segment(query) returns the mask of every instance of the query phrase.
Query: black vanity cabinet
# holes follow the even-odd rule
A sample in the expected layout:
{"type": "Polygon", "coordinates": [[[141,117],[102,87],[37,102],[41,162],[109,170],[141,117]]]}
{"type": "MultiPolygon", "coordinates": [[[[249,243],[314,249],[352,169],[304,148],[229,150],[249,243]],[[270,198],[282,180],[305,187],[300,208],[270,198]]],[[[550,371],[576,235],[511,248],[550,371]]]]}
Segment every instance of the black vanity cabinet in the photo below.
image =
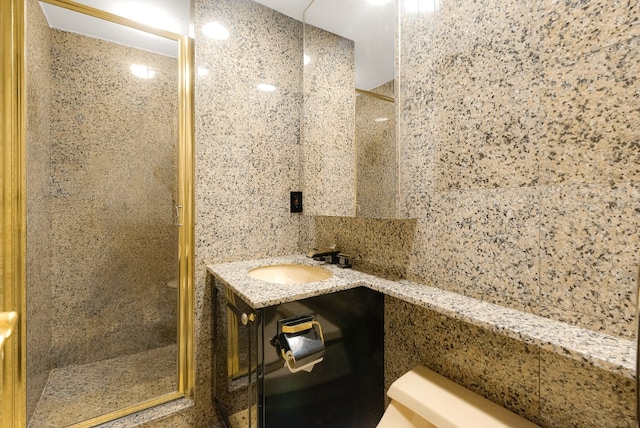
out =
{"type": "Polygon", "coordinates": [[[243,426],[269,428],[328,427],[363,428],[376,426],[384,411],[383,295],[366,288],[357,288],[256,310],[251,308],[223,284],[216,282],[213,295],[213,362],[213,400],[221,419],[244,420],[243,426]],[[310,372],[300,371],[293,373],[288,369],[272,343],[277,331],[278,320],[294,317],[312,313],[321,326],[324,338],[323,360],[315,365],[310,372]]]}

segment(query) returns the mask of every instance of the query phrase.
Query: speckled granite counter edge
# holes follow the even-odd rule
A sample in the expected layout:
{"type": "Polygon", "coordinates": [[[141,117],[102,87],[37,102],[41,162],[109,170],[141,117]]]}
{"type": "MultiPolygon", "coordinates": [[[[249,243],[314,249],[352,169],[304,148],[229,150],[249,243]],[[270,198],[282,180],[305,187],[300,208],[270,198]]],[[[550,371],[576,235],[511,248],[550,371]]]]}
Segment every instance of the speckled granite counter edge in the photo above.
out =
{"type": "Polygon", "coordinates": [[[385,294],[506,336],[576,360],[585,362],[602,369],[629,378],[635,378],[635,342],[577,327],[531,314],[507,308],[436,288],[403,280],[391,281],[349,269],[341,269],[333,265],[325,265],[300,255],[276,258],[217,264],[207,266],[208,271],[235,291],[243,300],[256,309],[357,287],[364,286],[385,294]],[[332,272],[333,276],[326,280],[312,283],[291,285],[273,284],[251,278],[245,273],[256,266],[291,263],[314,265],[321,265],[332,272]]]}
{"type": "Polygon", "coordinates": [[[194,401],[192,399],[184,397],[144,410],[104,424],[98,425],[97,428],[130,428],[144,425],[151,422],[163,420],[195,405],[194,401]]]}

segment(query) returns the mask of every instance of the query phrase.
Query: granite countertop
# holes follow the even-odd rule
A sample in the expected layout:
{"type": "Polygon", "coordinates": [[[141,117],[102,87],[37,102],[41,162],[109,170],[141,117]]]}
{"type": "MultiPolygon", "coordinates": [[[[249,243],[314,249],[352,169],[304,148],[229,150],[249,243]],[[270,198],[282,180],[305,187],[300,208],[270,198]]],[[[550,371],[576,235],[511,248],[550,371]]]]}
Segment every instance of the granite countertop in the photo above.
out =
{"type": "Polygon", "coordinates": [[[391,281],[350,269],[345,269],[315,261],[302,255],[210,265],[206,267],[209,272],[234,290],[236,294],[256,309],[363,286],[402,300],[509,337],[576,360],[587,362],[599,368],[631,379],[635,378],[636,370],[635,342],[631,341],[516,310],[507,308],[436,288],[403,280],[391,281]],[[285,263],[320,265],[334,273],[332,277],[322,281],[304,284],[286,285],[269,283],[249,277],[247,271],[256,267],[285,263]]]}

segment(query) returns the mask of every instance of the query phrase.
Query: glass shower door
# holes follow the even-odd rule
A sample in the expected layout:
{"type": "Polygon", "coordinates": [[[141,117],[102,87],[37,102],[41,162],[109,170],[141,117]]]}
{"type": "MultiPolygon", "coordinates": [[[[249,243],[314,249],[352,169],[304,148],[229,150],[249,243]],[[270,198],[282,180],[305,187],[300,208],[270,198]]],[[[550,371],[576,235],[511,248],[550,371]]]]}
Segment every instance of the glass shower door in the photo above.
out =
{"type": "Polygon", "coordinates": [[[24,378],[22,370],[24,366],[23,314],[24,262],[23,258],[25,215],[23,201],[22,151],[23,147],[23,101],[21,68],[23,60],[23,49],[22,51],[24,8],[22,0],[2,0],[0,4],[0,163],[0,272],[0,393],[0,426],[8,428],[18,428],[26,425],[22,410],[24,406],[24,378]]]}
{"type": "Polygon", "coordinates": [[[30,38],[38,43],[27,43],[26,73],[27,101],[27,257],[27,417],[30,427],[92,426],[116,417],[187,394],[189,381],[185,381],[189,326],[185,325],[191,270],[188,266],[189,240],[189,165],[185,93],[185,38],[160,31],[152,33],[132,28],[122,19],[68,2],[27,0],[26,20],[30,38]],[[67,23],[83,23],[88,32],[66,27],[67,23]]]}

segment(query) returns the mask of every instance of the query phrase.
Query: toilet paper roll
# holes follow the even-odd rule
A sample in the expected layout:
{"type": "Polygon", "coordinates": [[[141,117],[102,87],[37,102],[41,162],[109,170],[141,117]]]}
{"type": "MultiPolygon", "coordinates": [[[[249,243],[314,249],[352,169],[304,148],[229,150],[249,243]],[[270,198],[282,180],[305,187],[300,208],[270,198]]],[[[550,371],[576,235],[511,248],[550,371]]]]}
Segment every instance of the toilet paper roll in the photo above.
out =
{"type": "Polygon", "coordinates": [[[311,372],[315,365],[323,361],[323,356],[318,359],[307,363],[301,366],[296,367],[296,363],[290,350],[284,355],[285,361],[284,366],[292,373],[296,373],[300,371],[311,372]]]}

